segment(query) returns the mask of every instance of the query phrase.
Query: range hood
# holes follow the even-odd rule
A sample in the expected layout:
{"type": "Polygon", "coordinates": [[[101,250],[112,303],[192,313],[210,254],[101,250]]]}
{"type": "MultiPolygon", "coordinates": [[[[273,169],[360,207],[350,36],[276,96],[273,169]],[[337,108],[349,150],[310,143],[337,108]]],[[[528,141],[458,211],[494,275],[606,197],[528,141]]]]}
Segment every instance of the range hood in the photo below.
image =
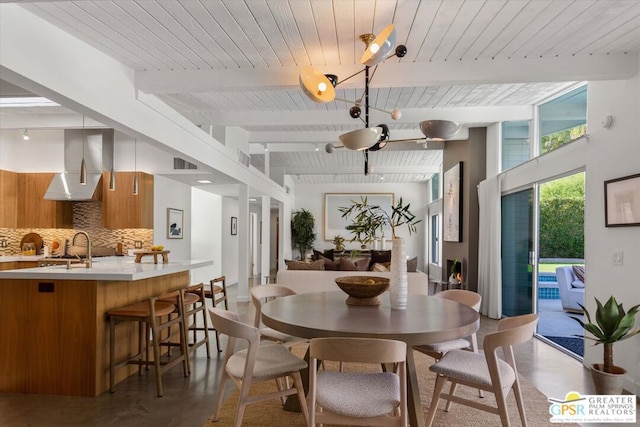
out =
{"type": "Polygon", "coordinates": [[[44,200],[69,201],[86,201],[95,200],[94,195],[101,184],[102,170],[110,170],[113,164],[114,129],[66,129],[64,133],[64,171],[55,175],[44,196],[44,200]],[[80,167],[83,156],[83,149],[85,162],[87,169],[87,180],[85,185],[80,185],[80,167]]]}

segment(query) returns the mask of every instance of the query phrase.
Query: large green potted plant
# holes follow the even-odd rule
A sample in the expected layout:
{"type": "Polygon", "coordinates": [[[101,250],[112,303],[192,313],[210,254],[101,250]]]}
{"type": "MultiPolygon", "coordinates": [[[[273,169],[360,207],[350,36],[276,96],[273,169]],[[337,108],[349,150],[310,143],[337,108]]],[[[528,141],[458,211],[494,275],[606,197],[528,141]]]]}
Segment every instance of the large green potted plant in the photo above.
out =
{"type": "Polygon", "coordinates": [[[576,317],[570,316],[575,320],[593,337],[583,337],[595,341],[595,345],[603,344],[603,364],[593,364],[592,372],[597,394],[622,394],[623,377],[626,372],[624,368],[614,365],[613,358],[613,344],[631,337],[640,333],[640,327],[634,327],[635,317],[640,308],[640,304],[632,307],[626,313],[621,302],[620,305],[612,295],[604,305],[595,297],[597,306],[595,314],[596,324],[592,323],[591,316],[585,307],[580,304],[587,319],[586,323],[576,317]]]}
{"type": "Polygon", "coordinates": [[[410,210],[410,204],[405,205],[401,197],[396,204],[391,206],[390,213],[378,205],[369,205],[365,196],[361,196],[359,201],[351,200],[351,206],[338,208],[344,218],[352,218],[352,223],[347,227],[354,235],[354,241],[367,237],[375,237],[377,231],[388,225],[391,229],[393,238],[391,256],[390,299],[392,309],[402,310],[406,308],[408,296],[407,284],[406,247],[404,239],[398,236],[397,232],[401,226],[406,226],[410,236],[416,229],[416,224],[420,222],[410,210]]]}
{"type": "Polygon", "coordinates": [[[304,261],[307,250],[313,247],[313,243],[316,241],[315,224],[315,220],[313,214],[309,211],[305,209],[301,209],[294,212],[292,216],[291,224],[292,240],[292,245],[294,249],[298,249],[300,253],[300,259],[304,261]]]}

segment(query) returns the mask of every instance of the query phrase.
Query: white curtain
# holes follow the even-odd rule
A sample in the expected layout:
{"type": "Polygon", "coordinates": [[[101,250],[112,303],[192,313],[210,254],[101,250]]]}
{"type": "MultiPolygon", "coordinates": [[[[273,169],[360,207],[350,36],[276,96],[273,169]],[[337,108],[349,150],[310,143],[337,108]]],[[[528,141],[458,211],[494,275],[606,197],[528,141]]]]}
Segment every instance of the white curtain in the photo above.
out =
{"type": "Polygon", "coordinates": [[[502,314],[501,242],[501,180],[499,175],[482,181],[478,186],[479,206],[479,241],[478,292],[482,297],[480,313],[491,318],[499,319],[502,314]]]}

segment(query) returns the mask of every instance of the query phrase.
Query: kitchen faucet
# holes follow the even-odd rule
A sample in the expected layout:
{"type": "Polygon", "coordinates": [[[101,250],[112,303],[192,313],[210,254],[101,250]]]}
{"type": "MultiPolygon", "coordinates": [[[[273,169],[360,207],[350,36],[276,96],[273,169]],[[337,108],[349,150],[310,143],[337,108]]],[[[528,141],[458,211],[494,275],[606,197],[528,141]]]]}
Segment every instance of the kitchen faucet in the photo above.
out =
{"type": "Polygon", "coordinates": [[[87,232],[83,231],[79,231],[74,234],[74,235],[72,239],[72,245],[75,246],[76,238],[79,235],[84,235],[86,239],[87,243],[86,258],[85,264],[86,268],[91,268],[92,266],[92,247],[91,240],[87,232]]]}

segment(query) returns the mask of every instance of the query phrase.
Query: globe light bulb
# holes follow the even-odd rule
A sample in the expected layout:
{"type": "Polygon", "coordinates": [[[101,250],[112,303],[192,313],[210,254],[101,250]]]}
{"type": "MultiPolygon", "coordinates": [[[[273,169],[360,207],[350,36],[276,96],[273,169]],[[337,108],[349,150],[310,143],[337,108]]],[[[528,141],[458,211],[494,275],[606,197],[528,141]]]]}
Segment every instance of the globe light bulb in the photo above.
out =
{"type": "Polygon", "coordinates": [[[327,86],[325,82],[320,82],[318,85],[318,89],[320,94],[324,92],[327,88],[327,86]]]}
{"type": "Polygon", "coordinates": [[[375,54],[379,49],[381,47],[376,43],[372,43],[370,47],[370,51],[375,54]]]}

